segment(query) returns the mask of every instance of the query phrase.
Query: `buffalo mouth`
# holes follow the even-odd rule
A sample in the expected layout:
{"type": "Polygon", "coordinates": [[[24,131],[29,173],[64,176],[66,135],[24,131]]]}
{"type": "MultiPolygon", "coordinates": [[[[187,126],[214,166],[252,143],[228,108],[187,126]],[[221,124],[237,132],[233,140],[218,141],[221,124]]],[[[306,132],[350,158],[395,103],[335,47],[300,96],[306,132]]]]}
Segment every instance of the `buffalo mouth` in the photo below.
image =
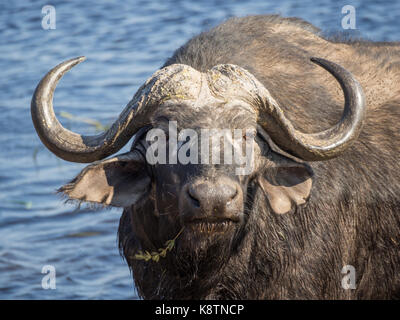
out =
{"type": "Polygon", "coordinates": [[[195,219],[191,219],[185,223],[186,227],[192,231],[203,234],[208,234],[223,233],[234,227],[238,223],[238,219],[226,218],[199,218],[195,219]]]}

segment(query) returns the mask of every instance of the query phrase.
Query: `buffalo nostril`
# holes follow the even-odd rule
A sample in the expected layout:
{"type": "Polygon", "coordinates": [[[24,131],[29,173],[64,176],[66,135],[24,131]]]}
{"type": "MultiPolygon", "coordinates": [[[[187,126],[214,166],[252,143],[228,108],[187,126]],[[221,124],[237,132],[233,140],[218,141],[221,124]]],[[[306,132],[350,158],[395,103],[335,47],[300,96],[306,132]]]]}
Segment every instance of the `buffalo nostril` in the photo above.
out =
{"type": "Polygon", "coordinates": [[[194,206],[196,207],[200,207],[200,202],[191,192],[190,187],[187,193],[188,195],[188,196],[191,200],[194,206]]]}
{"type": "Polygon", "coordinates": [[[238,188],[235,188],[235,190],[231,198],[231,200],[236,198],[237,197],[239,192],[238,188]]]}
{"type": "Polygon", "coordinates": [[[239,188],[235,188],[232,193],[227,195],[228,200],[227,203],[228,204],[230,204],[232,201],[233,200],[237,197],[239,192],[238,189],[239,188]]]}

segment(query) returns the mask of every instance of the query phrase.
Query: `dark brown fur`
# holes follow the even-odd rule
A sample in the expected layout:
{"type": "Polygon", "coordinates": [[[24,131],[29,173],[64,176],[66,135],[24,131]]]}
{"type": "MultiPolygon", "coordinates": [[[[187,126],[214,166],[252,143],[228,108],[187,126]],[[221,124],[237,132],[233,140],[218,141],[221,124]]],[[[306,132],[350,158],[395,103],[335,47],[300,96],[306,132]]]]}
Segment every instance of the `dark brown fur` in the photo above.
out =
{"type": "MultiPolygon", "coordinates": [[[[357,41],[332,41],[319,36],[317,28],[299,19],[288,19],[277,16],[255,16],[231,19],[219,26],[194,38],[181,48],[167,61],[166,65],[177,63],[187,64],[201,71],[205,71],[220,63],[231,63],[245,68],[258,78],[280,104],[296,127],[306,132],[313,132],[327,128],[338,121],[343,108],[343,98],[340,87],[328,73],[310,62],[308,58],[315,56],[334,61],[351,71],[364,88],[368,108],[365,126],[357,142],[340,157],[328,161],[309,163],[315,175],[312,193],[307,205],[287,214],[278,215],[271,212],[258,186],[250,182],[247,202],[248,220],[226,264],[212,275],[199,275],[192,269],[191,278],[174,274],[170,269],[176,263],[191,263],[182,257],[174,258],[173,251],[158,263],[133,260],[132,256],[140,249],[154,250],[163,247],[165,240],[157,237],[160,228],[157,217],[148,213],[154,211],[154,201],[147,201],[125,210],[121,218],[119,230],[119,243],[133,274],[138,293],[144,298],[185,299],[192,298],[243,299],[379,299],[400,298],[400,87],[400,44],[357,41]],[[341,286],[341,268],[346,265],[354,265],[356,272],[356,290],[344,290],[341,286]]],[[[188,265],[188,269],[197,267],[188,265]]]]}

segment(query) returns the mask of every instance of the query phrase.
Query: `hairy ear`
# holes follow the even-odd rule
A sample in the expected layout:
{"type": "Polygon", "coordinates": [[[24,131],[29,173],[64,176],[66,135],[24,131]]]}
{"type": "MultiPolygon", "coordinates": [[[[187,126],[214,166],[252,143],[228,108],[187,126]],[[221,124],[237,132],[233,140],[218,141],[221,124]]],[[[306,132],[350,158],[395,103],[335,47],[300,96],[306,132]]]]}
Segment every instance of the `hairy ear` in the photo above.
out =
{"type": "Polygon", "coordinates": [[[265,170],[264,174],[259,177],[258,182],[265,193],[272,209],[275,213],[282,214],[289,212],[295,206],[305,204],[310,195],[312,184],[313,171],[307,165],[287,158],[277,154],[275,157],[278,161],[274,161],[276,166],[265,170]]]}
{"type": "Polygon", "coordinates": [[[71,199],[92,202],[119,207],[126,207],[135,203],[149,191],[151,181],[146,172],[144,158],[136,151],[132,151],[106,160],[95,162],[83,169],[79,175],[73,179],[70,183],[63,186],[58,191],[64,193],[71,199]]]}

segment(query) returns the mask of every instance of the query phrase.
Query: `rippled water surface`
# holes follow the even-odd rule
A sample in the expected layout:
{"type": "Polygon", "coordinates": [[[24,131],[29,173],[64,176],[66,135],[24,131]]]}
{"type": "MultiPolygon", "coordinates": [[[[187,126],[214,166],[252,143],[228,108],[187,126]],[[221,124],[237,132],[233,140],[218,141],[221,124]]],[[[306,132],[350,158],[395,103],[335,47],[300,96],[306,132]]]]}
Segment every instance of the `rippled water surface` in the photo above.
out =
{"type": "MultiPolygon", "coordinates": [[[[117,5],[107,1],[51,1],[56,10],[56,30],[42,29],[42,8],[48,2],[13,0],[0,4],[0,190],[0,299],[136,299],[137,295],[127,266],[119,254],[117,246],[117,231],[121,210],[90,211],[65,204],[55,193],[56,189],[71,178],[85,166],[59,160],[43,147],[34,131],[30,116],[30,98],[39,80],[51,67],[68,58],[84,55],[89,59],[64,77],[56,91],[55,98],[56,112],[98,120],[103,126],[112,122],[142,83],[181,45],[192,36],[230,17],[257,14],[279,13],[285,16],[298,16],[329,32],[341,31],[342,7],[349,3],[356,8],[356,34],[375,40],[400,40],[400,1],[287,1],[248,1],[210,0],[193,2],[170,0],[120,1],[117,5]],[[56,267],[56,290],[42,290],[42,268],[45,264],[56,267]]],[[[96,132],[96,127],[64,116],[62,123],[76,132],[92,134],[96,132]]]]}

